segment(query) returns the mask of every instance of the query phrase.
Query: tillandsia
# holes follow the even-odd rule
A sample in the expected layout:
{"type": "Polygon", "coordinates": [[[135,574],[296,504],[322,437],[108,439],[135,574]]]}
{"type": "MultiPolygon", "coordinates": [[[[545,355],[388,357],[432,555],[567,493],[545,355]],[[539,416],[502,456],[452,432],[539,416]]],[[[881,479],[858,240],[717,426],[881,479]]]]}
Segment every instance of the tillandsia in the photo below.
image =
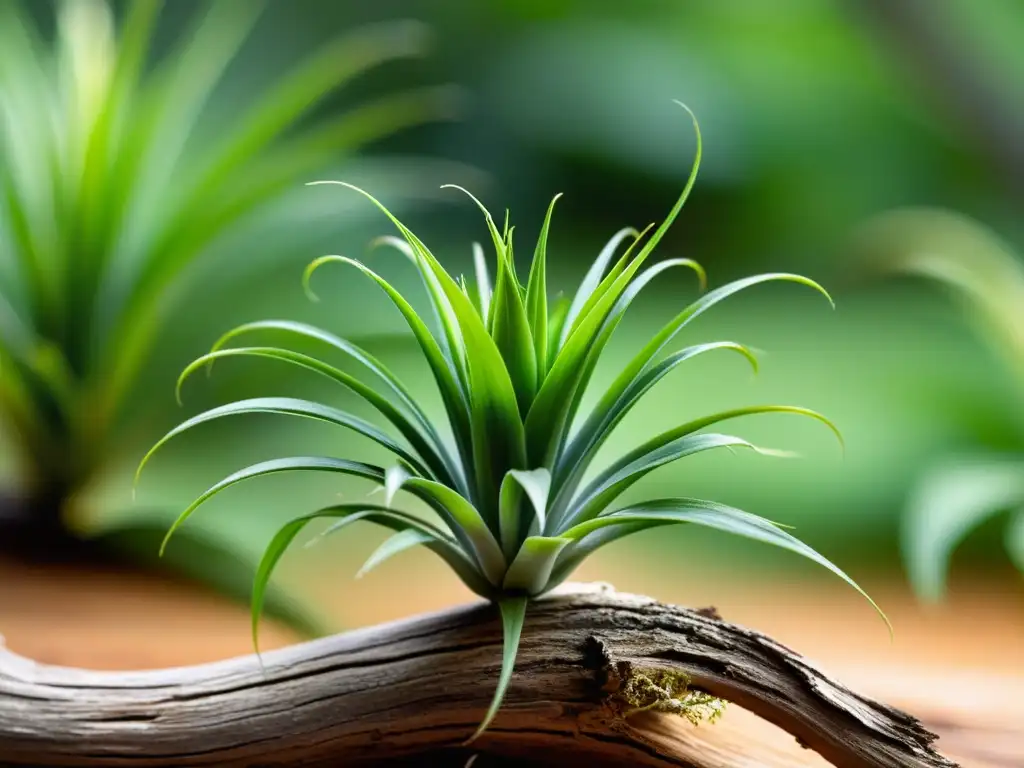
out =
{"type": "Polygon", "coordinates": [[[422,24],[407,22],[381,24],[340,35],[309,52],[254,94],[247,88],[224,92],[225,75],[261,16],[266,0],[204,0],[162,57],[155,54],[162,0],[130,0],[119,17],[108,0],[56,0],[53,40],[33,16],[48,4],[34,4],[30,14],[18,0],[0,3],[0,289],[0,415],[22,460],[29,501],[52,514],[82,491],[107,459],[128,399],[148,366],[171,305],[180,298],[188,271],[226,237],[243,237],[247,251],[255,243],[249,225],[262,224],[299,175],[318,173],[372,141],[407,126],[445,117],[451,103],[438,88],[415,89],[364,100],[355,110],[323,112],[327,100],[354,79],[388,61],[422,55],[429,39],[422,24]],[[206,116],[230,98],[240,98],[214,127],[206,116]]]}
{"type": "Polygon", "coordinates": [[[745,278],[702,294],[641,346],[591,408],[583,408],[583,397],[608,341],[639,292],[668,269],[693,270],[703,287],[705,271],[691,259],[675,258],[644,266],[682,207],[695,183],[701,152],[700,132],[695,117],[696,155],[686,186],[663,223],[640,232],[626,228],[615,234],[587,272],[573,298],[548,302],[546,272],[548,235],[556,196],[544,218],[525,285],[518,278],[513,253],[513,227],[499,228],[481,203],[469,195],[482,211],[494,250],[495,275],[492,281],[482,247],[474,246],[475,286],[448,273],[427,246],[371,195],[343,182],[332,182],[365,196],[389,218],[399,235],[380,240],[405,254],[419,273],[437,323],[435,332],[399,291],[362,262],[336,254],[319,258],[306,269],[305,284],[320,266],[332,263],[353,267],[382,289],[403,316],[425,357],[442,398],[445,419],[434,418],[383,364],[355,344],[314,327],[278,320],[249,323],[227,333],[182,372],[178,387],[193,373],[227,357],[254,356],[275,359],[322,373],[365,399],[398,432],[398,438],[351,414],[325,404],[280,397],[250,399],[217,407],[183,422],[153,447],[139,468],[169,439],[201,424],[230,415],[273,412],[330,422],[372,439],[396,457],[389,468],[326,455],[279,458],[243,468],[208,489],[183,511],[168,533],[168,538],[200,505],[227,488],[248,479],[295,469],[362,477],[384,488],[383,500],[336,504],[295,518],[275,534],[257,570],[252,599],[254,641],[265,587],[283,552],[309,522],[334,518],[331,533],[359,521],[373,522],[394,532],[370,558],[368,568],[412,546],[423,545],[443,559],[471,591],[498,605],[503,626],[504,653],[494,701],[472,739],[484,731],[498,710],[510,682],[528,602],[558,586],[593,551],[629,534],[661,526],[693,523],[784,547],[824,565],[861,591],[838,567],[770,521],[723,504],[695,498],[657,498],[616,507],[615,499],[649,473],[678,459],[719,447],[761,450],[741,437],[702,430],[745,414],[790,413],[817,419],[839,434],[828,418],[805,408],[782,405],[751,406],[720,412],[675,426],[618,457],[587,478],[596,455],[625,416],[653,386],[686,361],[718,349],[738,353],[756,367],[756,357],[748,347],[729,341],[705,343],[661,354],[681,330],[702,313],[739,291],[762,283],[791,281],[829,296],[816,281],[780,272],[745,278]],[[376,379],[373,386],[317,357],[273,346],[227,346],[230,341],[262,331],[286,332],[348,357],[376,379]],[[409,514],[393,505],[398,492],[408,493],[436,512],[436,522],[409,514]],[[616,259],[616,250],[628,240],[628,248],[616,259]]]}

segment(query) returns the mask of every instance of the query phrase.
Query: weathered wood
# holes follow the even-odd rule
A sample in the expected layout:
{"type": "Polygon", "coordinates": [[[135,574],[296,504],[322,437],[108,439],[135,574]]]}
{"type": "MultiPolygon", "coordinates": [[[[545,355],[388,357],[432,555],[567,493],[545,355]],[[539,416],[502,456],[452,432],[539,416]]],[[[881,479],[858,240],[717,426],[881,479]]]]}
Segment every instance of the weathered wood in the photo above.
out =
{"type": "Polygon", "coordinates": [[[41,665],[0,650],[0,762],[10,766],[345,766],[399,760],[461,765],[475,752],[483,753],[478,768],[491,756],[526,759],[531,764],[706,766],[783,764],[748,755],[727,756],[704,739],[716,726],[694,728],[677,716],[644,713],[625,716],[614,692],[634,676],[660,670],[684,672],[696,687],[734,703],[780,726],[835,765],[929,768],[954,765],[932,749],[933,737],[911,716],[855,694],[768,637],[707,615],[601,587],[574,585],[530,606],[516,671],[506,705],[488,733],[468,749],[460,745],[479,721],[494,690],[500,658],[501,631],[494,609],[478,604],[335,636],[267,653],[262,671],[255,656],[188,668],[144,672],[102,673],[41,665]]]}

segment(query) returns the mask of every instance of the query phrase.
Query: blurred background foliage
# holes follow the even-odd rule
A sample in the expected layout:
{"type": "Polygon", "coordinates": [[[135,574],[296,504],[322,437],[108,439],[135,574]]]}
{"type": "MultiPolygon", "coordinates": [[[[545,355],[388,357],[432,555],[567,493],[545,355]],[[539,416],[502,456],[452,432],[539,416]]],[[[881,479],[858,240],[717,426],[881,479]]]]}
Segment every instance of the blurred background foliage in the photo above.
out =
{"type": "MultiPolygon", "coordinates": [[[[460,195],[435,191],[434,180],[464,182],[493,210],[511,209],[521,243],[532,242],[552,194],[563,191],[549,242],[549,285],[571,287],[606,239],[620,227],[661,220],[683,182],[693,151],[690,128],[670,99],[682,99],[697,112],[705,135],[705,159],[695,192],[655,256],[687,256],[706,265],[712,286],[753,271],[801,271],[835,292],[837,311],[824,314],[815,299],[768,287],[699,320],[680,343],[727,337],[767,351],[757,380],[735,359],[705,359],[663,383],[619,429],[617,449],[641,441],[671,410],[673,421],[709,409],[768,402],[796,403],[834,418],[848,440],[845,457],[814,427],[783,418],[749,422],[741,433],[762,445],[801,451],[803,460],[778,463],[746,456],[706,456],[657,472],[638,493],[706,495],[795,526],[798,535],[860,580],[903,579],[898,534],[911,487],[939,457],[977,448],[996,453],[1020,448],[1019,382],[943,292],[928,284],[878,275],[857,236],[865,221],[896,208],[925,205],[959,211],[987,225],[1023,253],[1024,141],[1024,11],[1017,0],[776,0],[718,0],[703,2],[580,0],[378,0],[374,3],[292,0],[271,4],[212,108],[219,113],[278,69],[344,29],[381,20],[411,18],[428,23],[434,40],[427,57],[369,73],[345,97],[420,84],[455,84],[460,90],[461,120],[424,125],[373,144],[362,161],[314,175],[357,181],[387,203],[418,199],[402,216],[451,269],[470,271],[471,241],[486,238],[477,212],[460,195]]],[[[413,346],[400,335],[401,321],[375,289],[344,270],[318,277],[319,305],[305,302],[299,280],[304,264],[327,251],[362,257],[372,236],[390,232],[386,222],[356,197],[330,187],[301,188],[306,176],[295,179],[295,205],[325,226],[276,228],[256,237],[276,257],[266,270],[245,273],[214,259],[161,346],[159,372],[140,393],[150,415],[124,431],[116,456],[85,493],[78,528],[92,536],[115,531],[130,521],[166,525],[194,494],[237,466],[290,451],[347,453],[358,438],[260,416],[199,430],[164,452],[144,476],[137,503],[131,500],[130,475],[144,446],[182,416],[243,395],[316,394],[359,411],[343,392],[324,391],[322,383],[242,361],[228,361],[209,381],[199,377],[186,387],[183,411],[174,406],[172,370],[201,353],[231,324],[271,316],[311,321],[341,335],[358,336],[418,393],[431,391],[413,346]]],[[[271,478],[224,495],[188,523],[203,540],[233,554],[243,576],[281,521],[326,499],[366,493],[360,485],[305,478],[271,478]]],[[[755,546],[695,532],[675,531],[620,543],[603,557],[625,561],[633,551],[654,551],[629,567],[693,575],[706,563],[723,562],[742,575],[748,566],[804,575],[803,566],[755,546]]],[[[293,557],[296,584],[350,577],[378,535],[367,533],[365,546],[324,543],[293,557]]],[[[652,290],[619,328],[608,355],[624,354],[689,298],[690,284],[652,290]]],[[[1007,572],[998,533],[983,527],[953,559],[959,568],[1007,572]]],[[[383,250],[367,258],[399,287],[416,293],[413,271],[383,250]]],[[[171,36],[197,3],[177,0],[165,9],[159,34],[171,36]]],[[[244,260],[245,242],[228,249],[244,260]]]]}

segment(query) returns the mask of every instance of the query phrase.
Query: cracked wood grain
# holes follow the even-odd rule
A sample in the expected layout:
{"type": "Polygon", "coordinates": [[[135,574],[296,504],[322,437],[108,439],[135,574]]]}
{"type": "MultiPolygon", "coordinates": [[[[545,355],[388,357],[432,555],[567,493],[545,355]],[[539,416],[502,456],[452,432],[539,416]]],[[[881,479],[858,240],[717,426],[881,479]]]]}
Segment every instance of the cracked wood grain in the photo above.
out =
{"type": "Polygon", "coordinates": [[[734,703],[781,727],[832,764],[845,767],[944,768],[955,765],[933,749],[934,737],[912,716],[854,693],[765,635],[721,621],[712,613],[687,610],[599,586],[573,585],[530,606],[514,678],[504,707],[489,732],[470,748],[460,746],[483,716],[497,680],[502,632],[493,607],[477,604],[312,641],[265,654],[262,669],[254,656],[193,667],[142,672],[95,672],[42,665],[0,649],[0,764],[8,766],[321,766],[399,763],[462,766],[475,751],[482,754],[475,767],[519,760],[531,765],[564,764],[715,767],[729,765],[790,765],[712,744],[717,725],[695,728],[677,717],[647,713],[625,717],[614,703],[615,690],[634,674],[654,670],[685,671],[694,686],[734,703]]]}

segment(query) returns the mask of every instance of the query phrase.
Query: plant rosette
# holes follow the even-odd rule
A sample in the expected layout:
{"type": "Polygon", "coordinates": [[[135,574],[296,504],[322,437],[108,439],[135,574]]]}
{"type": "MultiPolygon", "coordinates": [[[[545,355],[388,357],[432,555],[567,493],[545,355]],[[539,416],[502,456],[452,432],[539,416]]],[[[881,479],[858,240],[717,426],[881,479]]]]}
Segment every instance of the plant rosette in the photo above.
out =
{"type": "Polygon", "coordinates": [[[323,256],[306,268],[305,283],[325,263],[351,266],[381,288],[407,322],[431,370],[443,401],[444,420],[432,416],[382,363],[356,344],[309,325],[277,320],[249,323],[227,333],[182,372],[177,388],[194,373],[226,358],[255,356],[288,363],[327,376],[364,399],[390,424],[398,436],[328,404],[282,397],[254,398],[216,407],[179,424],[150,450],[139,470],[166,441],[201,424],[232,415],[271,412],[329,422],[373,440],[396,457],[389,468],[329,455],[277,458],[241,469],[208,489],[181,513],[167,538],[203,503],[231,486],[256,477],[290,471],[331,472],[363,478],[383,488],[383,499],[334,505],[294,518],[273,537],[259,566],[252,595],[253,638],[271,573],[292,541],[311,521],[333,519],[324,536],[365,520],[394,532],[371,556],[362,572],[413,546],[425,546],[443,559],[472,591],[499,606],[504,632],[503,661],[493,703],[470,742],[488,728],[509,686],[528,603],[563,582],[588,554],[622,537],[651,528],[684,524],[703,526],[782,547],[823,565],[864,594],[840,568],[769,520],[717,502],[694,498],[657,498],[616,507],[616,498],[651,472],[682,458],[721,447],[778,455],[735,435],[703,431],[729,420],[753,414],[793,414],[817,420],[840,436],[828,418],[802,407],[785,405],[748,406],[716,413],[675,426],[609,462],[588,480],[586,474],[616,426],[654,385],[686,361],[717,350],[736,352],[756,368],[756,356],[747,346],[731,341],[704,343],[661,355],[679,332],[706,311],[744,289],[771,282],[795,283],[829,296],[818,283],[796,274],[776,273],[748,277],[705,292],[671,319],[637,351],[591,408],[583,409],[583,397],[602,352],[632,302],[658,275],[677,268],[693,271],[704,288],[704,270],[691,259],[675,258],[644,266],[694,188],[701,152],[701,136],[695,117],[696,153],[687,184],[663,223],[640,232],[626,228],[615,234],[587,272],[573,298],[549,302],[546,283],[547,240],[556,197],[546,212],[525,286],[518,278],[513,253],[513,226],[499,229],[482,204],[470,195],[483,213],[496,258],[492,281],[482,247],[474,244],[475,286],[448,273],[426,245],[371,195],[345,182],[329,182],[364,196],[388,217],[399,233],[378,240],[403,252],[421,276],[437,328],[435,333],[402,293],[362,262],[340,255],[323,256]],[[274,346],[227,346],[260,331],[286,332],[348,357],[376,380],[373,386],[317,357],[274,346]],[[435,521],[400,510],[393,504],[400,491],[420,500],[434,513],[435,521]],[[628,241],[624,254],[614,258],[619,246],[628,241]]]}

